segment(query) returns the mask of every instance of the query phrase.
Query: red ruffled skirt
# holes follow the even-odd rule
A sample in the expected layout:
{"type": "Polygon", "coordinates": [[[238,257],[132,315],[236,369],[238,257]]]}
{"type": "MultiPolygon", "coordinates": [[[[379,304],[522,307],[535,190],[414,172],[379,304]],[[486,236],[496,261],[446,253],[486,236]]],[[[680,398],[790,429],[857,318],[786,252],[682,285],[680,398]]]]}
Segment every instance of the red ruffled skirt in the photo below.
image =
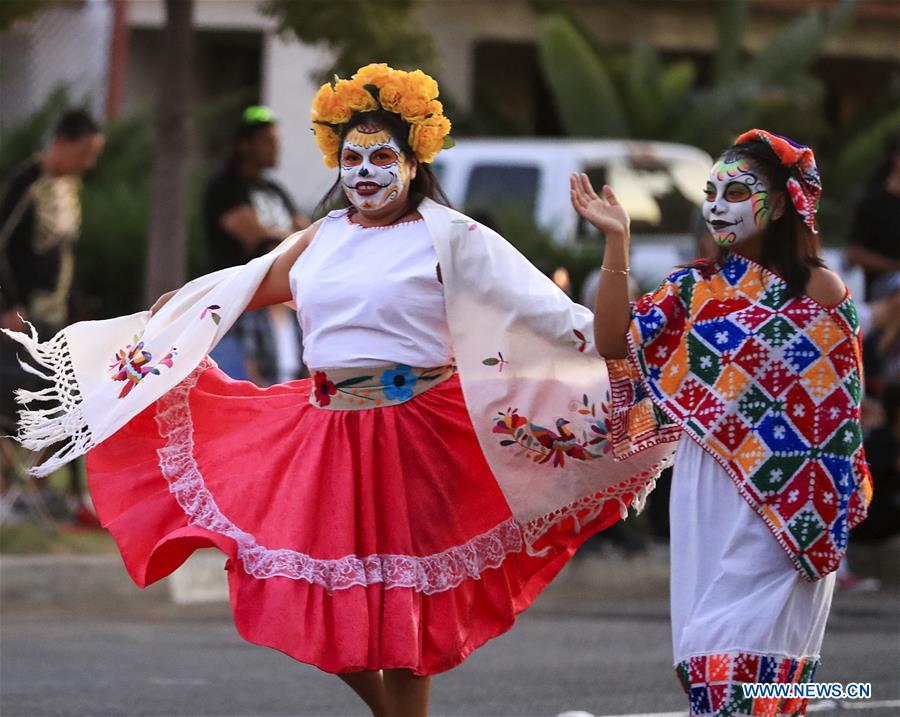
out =
{"type": "Polygon", "coordinates": [[[231,604],[237,629],[247,641],[273,648],[329,672],[407,668],[422,676],[450,669],[491,638],[506,631],[564,565],[582,541],[620,518],[614,501],[587,525],[559,524],[541,542],[550,548],[539,557],[526,553],[521,532],[481,452],[465,406],[457,375],[400,405],[352,411],[325,410],[309,404],[309,379],[261,389],[245,381],[234,381],[217,368],[204,366],[88,454],[88,483],[99,518],[114,536],[131,577],[142,587],[170,574],[197,548],[216,547],[226,554],[231,604]]]}

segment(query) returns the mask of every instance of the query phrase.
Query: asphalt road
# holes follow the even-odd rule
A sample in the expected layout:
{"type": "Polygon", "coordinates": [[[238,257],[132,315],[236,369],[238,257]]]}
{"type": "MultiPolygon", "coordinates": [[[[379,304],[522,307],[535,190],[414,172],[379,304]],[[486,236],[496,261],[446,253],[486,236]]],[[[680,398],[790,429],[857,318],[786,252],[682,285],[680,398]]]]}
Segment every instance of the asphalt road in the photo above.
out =
{"type": "MultiPolygon", "coordinates": [[[[136,614],[104,614],[104,609],[23,611],[5,612],[0,623],[0,713],[5,716],[80,715],[214,716],[365,715],[351,692],[334,677],[298,663],[274,651],[247,644],[236,634],[224,606],[173,607],[136,614]]],[[[462,667],[434,679],[433,715],[503,715],[552,716],[567,710],[582,710],[598,715],[635,715],[684,711],[686,703],[671,669],[669,625],[664,598],[602,604],[556,597],[553,601],[540,600],[510,632],[475,653],[462,667]]],[[[878,594],[837,596],[823,650],[823,663],[817,676],[819,682],[872,682],[873,701],[855,703],[853,711],[819,703],[809,715],[875,717],[900,716],[900,604],[896,593],[884,592],[878,594]]]]}

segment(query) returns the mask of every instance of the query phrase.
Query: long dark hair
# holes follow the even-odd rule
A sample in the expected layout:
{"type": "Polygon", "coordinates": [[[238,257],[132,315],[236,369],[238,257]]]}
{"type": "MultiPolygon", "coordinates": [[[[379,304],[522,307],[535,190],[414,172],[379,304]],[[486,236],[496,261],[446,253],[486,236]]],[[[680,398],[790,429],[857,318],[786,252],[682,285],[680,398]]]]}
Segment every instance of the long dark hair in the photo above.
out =
{"type": "MultiPolygon", "coordinates": [[[[783,165],[778,157],[768,144],[760,140],[753,140],[729,147],[719,158],[728,161],[744,158],[766,181],[770,189],[770,203],[773,190],[784,193],[784,213],[779,219],[771,219],[764,230],[761,244],[760,263],[767,269],[783,278],[791,295],[798,297],[804,295],[813,268],[824,267],[825,263],[819,256],[820,244],[817,236],[808,229],[790,199],[787,188],[787,182],[791,175],[791,170],[783,165]]],[[[720,247],[714,263],[720,267],[731,252],[728,248],[720,247]]]]}
{"type": "MultiPolygon", "coordinates": [[[[382,110],[372,112],[356,113],[342,128],[340,134],[342,147],[346,135],[355,127],[365,122],[374,122],[385,128],[395,140],[407,158],[415,155],[408,142],[409,126],[398,115],[382,110]]],[[[415,178],[411,182],[408,197],[408,211],[414,211],[424,199],[428,198],[449,207],[450,203],[429,164],[419,161],[415,178]]],[[[334,209],[346,208],[351,212],[355,211],[341,188],[341,180],[339,172],[338,177],[318,203],[313,216],[320,217],[334,209]]]]}

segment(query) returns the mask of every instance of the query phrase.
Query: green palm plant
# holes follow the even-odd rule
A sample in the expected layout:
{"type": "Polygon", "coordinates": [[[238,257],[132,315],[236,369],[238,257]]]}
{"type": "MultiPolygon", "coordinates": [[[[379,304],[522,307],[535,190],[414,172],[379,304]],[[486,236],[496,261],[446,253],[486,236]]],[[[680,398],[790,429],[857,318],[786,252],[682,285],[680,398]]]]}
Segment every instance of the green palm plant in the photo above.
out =
{"type": "Polygon", "coordinates": [[[640,43],[618,54],[588,34],[567,7],[553,0],[531,0],[532,7],[540,14],[539,59],[565,132],[568,136],[628,138],[681,142],[698,146],[714,154],[729,144],[739,132],[754,126],[770,129],[815,146],[827,193],[820,216],[829,236],[842,235],[851,205],[841,193],[859,184],[880,158],[887,137],[900,132],[900,119],[896,94],[837,127],[828,124],[823,107],[825,87],[810,70],[828,41],[851,25],[860,0],[840,0],[829,13],[813,10],[798,16],[777,35],[749,57],[741,45],[750,10],[750,0],[732,0],[718,4],[717,41],[713,59],[713,80],[700,85],[696,67],[691,60],[664,61],[653,47],[640,43]]]}
{"type": "Polygon", "coordinates": [[[828,14],[814,10],[801,15],[749,59],[743,58],[742,37],[749,10],[749,0],[735,0],[719,4],[713,83],[700,87],[695,66],[691,61],[663,62],[656,50],[647,44],[635,44],[627,55],[617,57],[589,40],[573,18],[553,3],[541,2],[536,7],[542,14],[538,46],[542,69],[552,92],[566,133],[573,136],[628,137],[688,142],[714,152],[730,140],[737,131],[765,119],[770,127],[776,119],[795,118],[811,142],[826,130],[820,119],[823,85],[808,72],[827,40],[851,23],[858,0],[843,0],[828,14]]]}

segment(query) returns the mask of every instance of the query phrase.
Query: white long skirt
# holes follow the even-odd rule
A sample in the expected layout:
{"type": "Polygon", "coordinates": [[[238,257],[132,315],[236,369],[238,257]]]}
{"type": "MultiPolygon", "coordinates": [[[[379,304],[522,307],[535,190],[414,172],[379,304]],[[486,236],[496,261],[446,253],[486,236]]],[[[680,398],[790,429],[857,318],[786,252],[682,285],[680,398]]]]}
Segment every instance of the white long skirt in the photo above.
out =
{"type": "Polygon", "coordinates": [[[691,701],[692,714],[719,714],[717,707],[727,705],[739,682],[809,682],[817,664],[834,588],[835,574],[811,583],[801,576],[760,516],[749,506],[720,464],[684,433],[677,449],[670,500],[671,542],[671,610],[674,664],[691,701]]]}

